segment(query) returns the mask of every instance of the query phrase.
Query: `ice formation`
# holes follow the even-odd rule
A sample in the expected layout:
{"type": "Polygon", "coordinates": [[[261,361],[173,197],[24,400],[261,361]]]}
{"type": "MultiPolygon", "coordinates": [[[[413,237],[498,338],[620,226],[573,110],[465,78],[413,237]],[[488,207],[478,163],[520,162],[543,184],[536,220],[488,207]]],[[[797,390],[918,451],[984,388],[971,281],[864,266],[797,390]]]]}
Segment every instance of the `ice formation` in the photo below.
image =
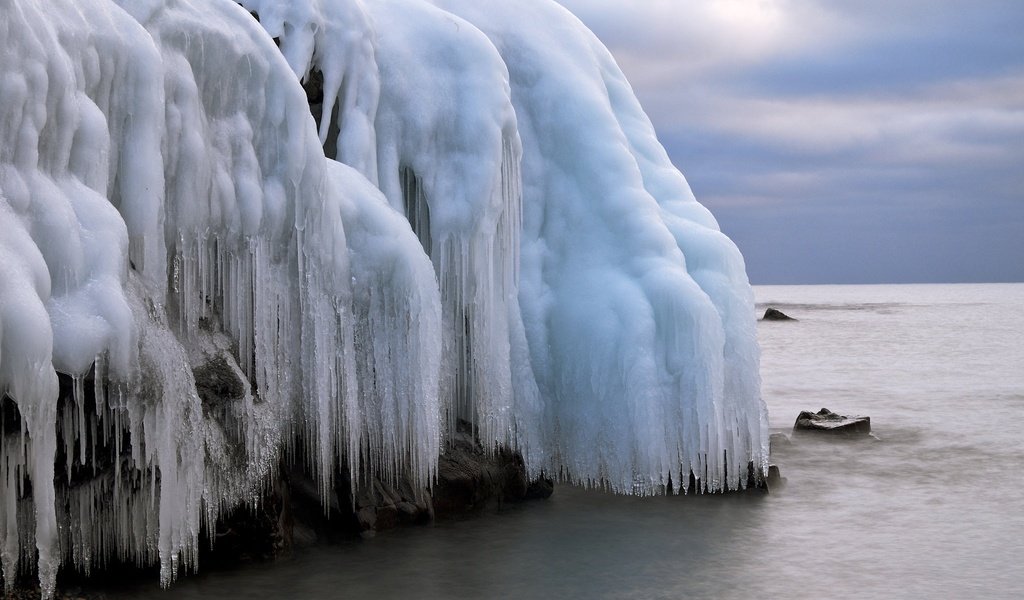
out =
{"type": "Polygon", "coordinates": [[[86,572],[113,560],[159,565],[165,585],[183,568],[195,568],[200,535],[227,509],[257,501],[283,459],[302,461],[319,482],[325,500],[338,473],[409,479],[421,490],[430,486],[445,436],[458,418],[472,422],[483,442],[519,448],[532,474],[545,470],[571,481],[644,495],[684,483],[692,472],[704,491],[745,487],[749,465],[766,467],[766,415],[760,393],[752,297],[740,255],[674,168],[611,55],[575,17],[549,0],[481,3],[461,0],[247,0],[67,0],[0,0],[0,497],[0,556],[5,584],[35,566],[44,594],[50,594],[61,563],[86,572]],[[204,378],[211,372],[238,384],[209,395],[204,378]]]}

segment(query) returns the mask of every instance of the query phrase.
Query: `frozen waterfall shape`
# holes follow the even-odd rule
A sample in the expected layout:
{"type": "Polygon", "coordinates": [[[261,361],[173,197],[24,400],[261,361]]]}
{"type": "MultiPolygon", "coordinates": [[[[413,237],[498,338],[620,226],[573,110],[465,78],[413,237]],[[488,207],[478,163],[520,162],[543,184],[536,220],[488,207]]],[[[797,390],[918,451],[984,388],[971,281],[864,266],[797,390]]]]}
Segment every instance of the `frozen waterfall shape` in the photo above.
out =
{"type": "Polygon", "coordinates": [[[701,492],[743,488],[750,464],[763,473],[767,460],[766,410],[760,396],[753,300],[741,257],[674,168],[610,53],[576,18],[550,0],[242,0],[245,8],[226,0],[0,0],[0,436],[0,565],[8,587],[19,572],[36,568],[44,595],[50,595],[61,563],[86,573],[113,560],[160,565],[163,584],[196,563],[200,530],[211,530],[222,512],[258,499],[284,457],[302,461],[318,480],[325,505],[337,472],[431,486],[445,435],[459,418],[471,421],[484,444],[517,447],[533,476],[544,470],[575,482],[645,496],[696,478],[701,492]],[[239,382],[232,401],[209,406],[195,378],[212,363],[239,382]]]}
{"type": "Polygon", "coordinates": [[[392,478],[408,476],[420,489],[430,485],[439,451],[440,302],[433,271],[410,228],[366,179],[324,158],[303,91],[273,42],[245,10],[231,2],[72,3],[21,1],[0,4],[0,148],[0,216],[5,232],[0,244],[0,395],[5,396],[0,478],[0,545],[5,585],[35,562],[43,592],[49,596],[62,559],[84,572],[112,560],[161,565],[161,581],[168,585],[182,567],[194,569],[201,528],[211,529],[221,511],[258,499],[275,472],[281,452],[301,456],[319,480],[325,501],[338,465],[354,476],[364,470],[392,478]],[[208,358],[219,361],[246,384],[221,413],[201,403],[192,372],[208,358]],[[59,491],[53,486],[58,440],[66,461],[59,491]],[[355,352],[355,340],[373,340],[380,352],[355,352]],[[58,390],[57,370],[74,382],[66,394],[58,390]],[[90,466],[95,478],[77,480],[90,466]]]}
{"type": "Polygon", "coordinates": [[[485,445],[504,444],[520,448],[534,473],[547,466],[540,437],[541,405],[531,368],[517,294],[519,233],[521,229],[521,149],[504,62],[482,32],[453,15],[422,1],[360,1],[314,0],[303,4],[270,0],[243,0],[242,4],[259,15],[260,22],[278,42],[297,76],[307,81],[316,78],[323,94],[313,111],[321,115],[320,132],[326,151],[376,181],[392,206],[405,213],[433,264],[440,286],[443,311],[444,362],[441,383],[448,431],[459,418],[473,423],[485,445]]]}

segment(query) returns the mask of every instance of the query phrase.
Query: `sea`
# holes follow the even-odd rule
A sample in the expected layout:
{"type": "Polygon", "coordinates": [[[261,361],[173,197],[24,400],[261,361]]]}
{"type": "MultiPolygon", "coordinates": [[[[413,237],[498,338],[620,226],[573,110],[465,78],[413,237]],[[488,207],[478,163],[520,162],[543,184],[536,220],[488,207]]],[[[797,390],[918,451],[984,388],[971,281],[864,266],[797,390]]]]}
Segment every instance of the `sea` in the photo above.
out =
{"type": "Polygon", "coordinates": [[[767,492],[635,499],[559,484],[550,500],[525,503],[475,518],[383,533],[372,539],[302,550],[278,562],[184,576],[167,592],[152,584],[107,590],[110,598],[376,598],[443,599],[517,598],[893,599],[1024,598],[1024,284],[976,285],[755,286],[758,312],[773,306],[798,320],[759,323],[763,388],[772,432],[784,434],[773,445],[772,458],[786,481],[767,492]],[[791,435],[797,413],[824,407],[843,414],[870,416],[874,435],[865,439],[831,439],[791,435]]]}

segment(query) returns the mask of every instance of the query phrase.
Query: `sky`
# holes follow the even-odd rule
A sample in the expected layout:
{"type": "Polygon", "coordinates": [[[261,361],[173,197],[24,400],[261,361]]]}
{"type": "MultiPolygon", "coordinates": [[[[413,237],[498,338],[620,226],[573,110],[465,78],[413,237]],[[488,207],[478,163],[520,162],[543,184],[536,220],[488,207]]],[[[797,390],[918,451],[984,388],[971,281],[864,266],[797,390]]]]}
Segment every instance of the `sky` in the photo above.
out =
{"type": "Polygon", "coordinates": [[[561,0],[608,46],[631,83],[675,165],[682,170],[699,201],[709,208],[743,253],[752,284],[1024,281],[1024,0],[573,0],[561,0]]]}

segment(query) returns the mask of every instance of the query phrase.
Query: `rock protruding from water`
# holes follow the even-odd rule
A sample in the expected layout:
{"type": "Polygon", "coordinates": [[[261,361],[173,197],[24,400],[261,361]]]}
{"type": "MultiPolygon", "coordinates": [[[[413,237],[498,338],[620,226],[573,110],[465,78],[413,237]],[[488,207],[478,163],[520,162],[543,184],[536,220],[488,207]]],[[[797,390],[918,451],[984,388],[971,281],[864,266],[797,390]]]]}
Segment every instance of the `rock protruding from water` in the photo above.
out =
{"type": "Polygon", "coordinates": [[[547,498],[553,492],[553,482],[544,476],[530,482],[522,455],[507,448],[498,448],[494,453],[487,453],[472,433],[469,424],[460,421],[457,433],[453,437],[450,449],[440,457],[437,482],[431,498],[435,518],[455,517],[478,511],[488,506],[500,506],[508,502],[547,498]]]}
{"type": "Polygon", "coordinates": [[[827,433],[851,436],[868,436],[871,432],[870,417],[864,416],[846,416],[833,412],[825,407],[816,413],[804,411],[799,414],[793,428],[794,432],[802,432],[827,433]]]}
{"type": "Polygon", "coordinates": [[[772,433],[769,438],[769,449],[770,454],[778,448],[787,448],[792,445],[792,443],[788,436],[782,433],[772,433]]]}
{"type": "Polygon", "coordinates": [[[762,320],[769,321],[797,321],[797,319],[789,316],[777,309],[772,307],[768,307],[763,315],[762,320]]]}

